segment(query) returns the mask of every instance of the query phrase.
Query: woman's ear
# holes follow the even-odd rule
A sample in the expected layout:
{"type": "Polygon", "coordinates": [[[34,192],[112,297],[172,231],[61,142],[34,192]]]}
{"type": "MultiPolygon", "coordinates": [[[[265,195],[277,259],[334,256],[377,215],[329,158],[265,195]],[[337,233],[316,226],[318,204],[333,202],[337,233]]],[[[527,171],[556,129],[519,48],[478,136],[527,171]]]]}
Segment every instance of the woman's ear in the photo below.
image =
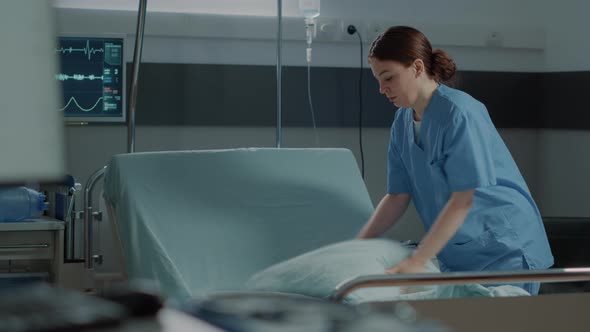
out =
{"type": "Polygon", "coordinates": [[[422,60],[420,59],[416,59],[413,63],[412,65],[414,69],[416,78],[419,77],[422,72],[424,72],[424,64],[422,60]]]}

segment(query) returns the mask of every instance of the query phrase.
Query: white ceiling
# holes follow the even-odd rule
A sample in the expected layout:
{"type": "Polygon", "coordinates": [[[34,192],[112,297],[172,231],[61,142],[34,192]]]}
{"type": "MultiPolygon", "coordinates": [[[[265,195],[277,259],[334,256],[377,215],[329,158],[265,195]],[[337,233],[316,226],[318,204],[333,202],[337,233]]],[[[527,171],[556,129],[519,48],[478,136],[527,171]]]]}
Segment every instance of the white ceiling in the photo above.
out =
{"type": "MultiPolygon", "coordinates": [[[[189,13],[260,16],[277,16],[277,0],[166,0],[147,0],[147,10],[150,12],[166,12],[189,13]]],[[[54,0],[54,6],[62,8],[74,8],[93,9],[122,10],[137,11],[139,4],[139,0],[54,0]]],[[[282,0],[283,16],[298,16],[298,0],[282,0]]]]}

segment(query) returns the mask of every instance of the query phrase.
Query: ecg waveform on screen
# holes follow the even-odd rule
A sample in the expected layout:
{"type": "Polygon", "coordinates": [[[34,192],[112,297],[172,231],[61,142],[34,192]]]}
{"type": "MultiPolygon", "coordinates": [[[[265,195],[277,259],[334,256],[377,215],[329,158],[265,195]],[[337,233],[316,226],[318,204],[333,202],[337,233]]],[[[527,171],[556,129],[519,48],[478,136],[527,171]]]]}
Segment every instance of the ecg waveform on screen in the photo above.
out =
{"type": "Polygon", "coordinates": [[[104,49],[102,48],[95,49],[90,47],[90,43],[88,39],[86,42],[86,47],[82,48],[65,47],[61,47],[61,48],[54,50],[57,52],[55,53],[60,53],[64,54],[66,53],[81,52],[88,56],[88,60],[90,60],[92,55],[99,52],[104,54],[104,49]]]}
{"type": "Polygon", "coordinates": [[[103,97],[98,98],[96,102],[92,107],[88,108],[84,108],[78,104],[77,99],[76,101],[75,97],[71,97],[63,108],[62,108],[58,110],[63,111],[73,102],[77,108],[84,112],[89,112],[93,110],[100,102],[103,98],[103,97]]]}
{"type": "Polygon", "coordinates": [[[104,80],[104,77],[91,74],[92,75],[75,74],[71,75],[63,74],[58,74],[56,75],[55,76],[56,80],[63,81],[72,80],[76,80],[80,81],[85,80],[104,80]]]}

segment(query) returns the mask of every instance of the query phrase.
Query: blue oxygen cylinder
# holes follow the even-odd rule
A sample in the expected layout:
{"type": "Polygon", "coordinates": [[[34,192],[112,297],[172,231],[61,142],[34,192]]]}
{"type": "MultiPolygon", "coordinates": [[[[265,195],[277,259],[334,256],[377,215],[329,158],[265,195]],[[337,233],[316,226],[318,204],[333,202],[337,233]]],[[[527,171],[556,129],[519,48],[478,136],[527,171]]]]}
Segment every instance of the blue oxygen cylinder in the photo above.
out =
{"type": "Polygon", "coordinates": [[[0,222],[14,222],[32,218],[40,217],[47,208],[47,203],[45,202],[45,195],[29,188],[20,186],[22,187],[0,187],[0,222]]]}

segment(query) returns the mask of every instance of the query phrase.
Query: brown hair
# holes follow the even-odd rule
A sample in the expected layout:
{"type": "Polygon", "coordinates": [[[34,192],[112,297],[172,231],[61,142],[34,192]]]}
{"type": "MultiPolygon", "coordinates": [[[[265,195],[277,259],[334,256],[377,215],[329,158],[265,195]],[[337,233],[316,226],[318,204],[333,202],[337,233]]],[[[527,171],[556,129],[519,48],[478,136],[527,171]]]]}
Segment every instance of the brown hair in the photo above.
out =
{"type": "Polygon", "coordinates": [[[427,74],[438,82],[448,82],[452,80],[456,71],[456,66],[452,58],[444,51],[440,49],[433,50],[429,41],[423,33],[414,28],[405,26],[395,26],[389,28],[373,41],[368,55],[381,61],[388,60],[396,61],[406,66],[410,65],[417,59],[422,59],[427,74]]]}

